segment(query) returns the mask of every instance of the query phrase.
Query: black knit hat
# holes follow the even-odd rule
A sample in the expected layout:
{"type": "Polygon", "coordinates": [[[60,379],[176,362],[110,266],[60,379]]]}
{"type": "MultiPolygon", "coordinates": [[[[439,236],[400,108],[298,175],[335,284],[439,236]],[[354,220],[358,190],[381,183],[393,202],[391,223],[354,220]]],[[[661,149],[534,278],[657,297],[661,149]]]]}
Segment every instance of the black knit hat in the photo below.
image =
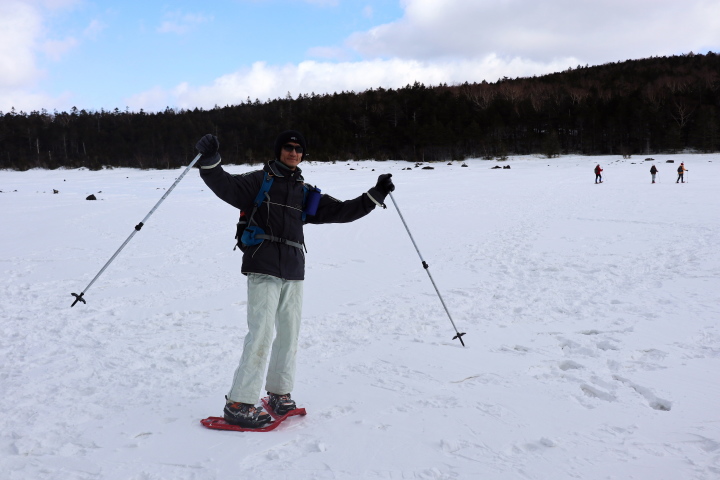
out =
{"type": "Polygon", "coordinates": [[[303,157],[307,154],[306,142],[303,136],[300,132],[293,130],[288,130],[279,134],[275,142],[274,151],[275,157],[278,161],[280,158],[280,153],[282,146],[289,142],[298,143],[303,149],[303,157]]]}

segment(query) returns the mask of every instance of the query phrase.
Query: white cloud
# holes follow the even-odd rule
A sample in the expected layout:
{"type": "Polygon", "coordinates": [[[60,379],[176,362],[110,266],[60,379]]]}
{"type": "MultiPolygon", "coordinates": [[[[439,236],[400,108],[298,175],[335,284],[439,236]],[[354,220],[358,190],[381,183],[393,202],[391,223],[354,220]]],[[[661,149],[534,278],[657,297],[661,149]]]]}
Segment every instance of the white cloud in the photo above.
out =
{"type": "Polygon", "coordinates": [[[94,19],[90,23],[83,31],[83,35],[87,38],[95,40],[99,34],[108,26],[102,22],[98,20],[94,19]]]}
{"type": "Polygon", "coordinates": [[[163,110],[166,106],[191,109],[196,107],[211,108],[216,105],[220,106],[238,104],[249,99],[265,100],[284,97],[288,91],[294,96],[302,94],[348,91],[358,92],[377,87],[390,88],[399,88],[417,81],[426,85],[451,84],[485,80],[494,81],[503,76],[524,76],[545,73],[548,68],[557,71],[579,64],[576,58],[568,58],[550,63],[528,61],[518,58],[507,60],[491,54],[482,59],[455,61],[450,60],[433,62],[395,59],[337,63],[308,61],[295,65],[273,66],[259,61],[248,69],[219,77],[210,85],[196,87],[183,82],[171,90],[155,88],[127,99],[126,104],[136,111],[142,108],[149,111],[163,110]]]}
{"type": "Polygon", "coordinates": [[[138,111],[142,109],[149,111],[157,111],[164,110],[166,106],[171,106],[171,100],[172,96],[170,92],[159,87],[155,87],[151,89],[133,96],[125,104],[134,111],[138,111]]]}
{"type": "Polygon", "coordinates": [[[57,97],[51,96],[41,92],[32,92],[25,89],[5,88],[0,87],[0,111],[5,112],[9,112],[14,107],[17,112],[23,111],[27,113],[44,109],[51,111],[54,109],[69,109],[72,101],[72,95],[67,92],[57,97]]]}
{"type": "Polygon", "coordinates": [[[35,49],[42,30],[42,19],[36,8],[24,2],[11,0],[0,2],[0,89],[7,89],[19,87],[33,82],[41,73],[35,63],[35,49]]]}
{"type": "Polygon", "coordinates": [[[197,26],[203,23],[209,22],[213,20],[213,16],[209,16],[201,14],[197,14],[177,12],[170,12],[165,15],[165,21],[164,19],[156,30],[161,33],[173,33],[182,35],[190,32],[197,26]]]}
{"type": "MultiPolygon", "coordinates": [[[[37,49],[46,55],[48,58],[56,62],[60,61],[65,54],[79,46],[82,42],[78,38],[70,36],[60,40],[54,39],[45,40],[37,49]]],[[[82,39],[88,39],[95,40],[100,33],[106,28],[105,24],[97,20],[92,20],[82,33],[82,39]]]]}
{"type": "MultiPolygon", "coordinates": [[[[346,41],[307,49],[306,57],[318,60],[286,65],[273,65],[261,61],[247,68],[221,76],[205,86],[179,82],[173,89],[149,88],[120,102],[134,109],[161,110],[167,106],[189,108],[240,103],[248,98],[261,100],[314,92],[359,91],[377,87],[396,88],[418,81],[427,85],[448,84],[549,73],[572,66],[693,51],[720,50],[720,0],[596,0],[590,3],[571,0],[547,0],[543,2],[522,0],[400,0],[405,12],[399,20],[351,35],[346,41]]],[[[74,7],[80,0],[0,0],[0,109],[12,102],[33,108],[43,96],[30,93],[43,73],[37,66],[36,57],[43,54],[55,61],[85,40],[95,38],[106,26],[94,20],[73,38],[49,39],[42,18],[53,9],[74,7]],[[27,104],[12,99],[26,99],[27,104]]],[[[185,34],[214,18],[203,14],[175,11],[166,13],[156,31],[163,33],[185,34]]],[[[325,6],[337,6],[339,0],[294,0],[325,6]]],[[[376,12],[368,5],[355,13],[371,18],[376,12]]],[[[45,106],[58,104],[61,99],[47,99],[45,106]]]]}
{"type": "Polygon", "coordinates": [[[77,39],[73,37],[69,37],[62,40],[47,40],[42,44],[41,49],[49,59],[56,61],[59,61],[64,54],[79,45],[79,43],[77,39]]]}
{"type": "Polygon", "coordinates": [[[70,37],[60,40],[47,39],[43,18],[48,12],[62,8],[70,8],[77,4],[77,0],[0,0],[0,110],[7,112],[13,107],[23,111],[39,110],[43,108],[52,109],[69,102],[72,94],[66,93],[59,96],[53,96],[34,90],[38,82],[46,73],[37,66],[37,55],[44,55],[53,60],[59,60],[61,56],[80,43],[76,38],[70,37]]]}
{"type": "Polygon", "coordinates": [[[716,0],[631,0],[597,0],[593,2],[578,2],[574,0],[547,0],[543,2],[520,0],[491,1],[443,0],[404,0],[405,14],[400,20],[349,37],[348,44],[367,58],[405,58],[422,59],[445,58],[481,58],[493,53],[501,56],[526,58],[543,61],[572,56],[581,58],[591,63],[685,52],[720,45],[720,3],[716,0]]]}

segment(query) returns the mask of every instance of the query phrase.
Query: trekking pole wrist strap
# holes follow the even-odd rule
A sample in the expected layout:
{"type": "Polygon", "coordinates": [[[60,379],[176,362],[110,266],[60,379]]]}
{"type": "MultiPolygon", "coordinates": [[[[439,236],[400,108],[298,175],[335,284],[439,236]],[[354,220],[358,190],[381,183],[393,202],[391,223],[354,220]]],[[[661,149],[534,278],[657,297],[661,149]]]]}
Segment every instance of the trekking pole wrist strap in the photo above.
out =
{"type": "Polygon", "coordinates": [[[206,170],[214,168],[221,163],[221,159],[220,155],[216,153],[215,155],[207,157],[201,157],[200,164],[199,168],[202,170],[206,170]],[[207,162],[214,162],[210,164],[207,162]]]}
{"type": "Polygon", "coordinates": [[[383,203],[379,202],[371,195],[369,191],[365,193],[366,194],[370,200],[378,206],[383,208],[385,209],[388,207],[383,203]]]}

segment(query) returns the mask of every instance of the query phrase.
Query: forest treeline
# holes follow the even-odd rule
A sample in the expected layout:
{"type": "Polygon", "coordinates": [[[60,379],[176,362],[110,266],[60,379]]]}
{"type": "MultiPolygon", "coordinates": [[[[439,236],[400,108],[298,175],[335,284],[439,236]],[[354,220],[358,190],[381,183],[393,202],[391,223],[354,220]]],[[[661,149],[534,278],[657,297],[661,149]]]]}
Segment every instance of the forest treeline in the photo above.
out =
{"type": "Polygon", "coordinates": [[[720,150],[720,54],[706,53],[652,58],[573,68],[549,75],[456,85],[426,86],[418,83],[397,89],[372,89],[358,93],[313,94],[262,101],[256,100],[230,106],[189,110],[167,109],[161,112],[101,111],[78,110],[64,111],[0,112],[0,168],[23,170],[31,168],[84,167],[96,170],[105,166],[144,168],[175,168],[186,164],[195,156],[194,144],[206,132],[219,136],[224,163],[259,163],[269,159],[276,134],[289,127],[305,132],[310,160],[391,159],[414,161],[459,160],[471,157],[502,158],[511,154],[542,154],[548,156],[563,154],[612,154],[625,155],[685,151],[714,152],[720,150]]]}

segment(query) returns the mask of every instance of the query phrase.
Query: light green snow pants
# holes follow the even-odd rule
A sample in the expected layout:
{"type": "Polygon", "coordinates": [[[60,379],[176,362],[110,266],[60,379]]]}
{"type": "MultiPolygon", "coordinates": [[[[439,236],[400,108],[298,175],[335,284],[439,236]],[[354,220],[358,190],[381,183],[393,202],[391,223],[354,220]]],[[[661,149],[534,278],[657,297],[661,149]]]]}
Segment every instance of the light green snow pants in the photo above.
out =
{"type": "Polygon", "coordinates": [[[303,290],[303,281],[285,280],[268,275],[250,273],[247,278],[248,288],[247,314],[248,332],[245,338],[241,360],[235,372],[232,386],[228,396],[229,401],[256,404],[259,399],[263,376],[267,362],[268,353],[271,352],[266,379],[265,391],[281,394],[291,393],[294,385],[296,352],[301,321],[303,290]],[[274,329],[276,334],[273,342],[274,329]]]}

